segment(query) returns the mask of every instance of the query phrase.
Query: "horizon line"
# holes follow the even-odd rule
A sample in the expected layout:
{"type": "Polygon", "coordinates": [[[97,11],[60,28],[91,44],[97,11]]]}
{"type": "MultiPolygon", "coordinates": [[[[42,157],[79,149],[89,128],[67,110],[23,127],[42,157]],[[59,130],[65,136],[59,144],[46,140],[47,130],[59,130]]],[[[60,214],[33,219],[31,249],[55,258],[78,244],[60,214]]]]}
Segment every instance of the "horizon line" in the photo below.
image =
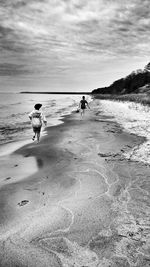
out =
{"type": "Polygon", "coordinates": [[[68,91],[64,92],[57,92],[59,91],[55,92],[51,92],[43,91],[45,92],[37,91],[21,91],[20,94],[91,94],[91,92],[66,92],[68,91]]]}

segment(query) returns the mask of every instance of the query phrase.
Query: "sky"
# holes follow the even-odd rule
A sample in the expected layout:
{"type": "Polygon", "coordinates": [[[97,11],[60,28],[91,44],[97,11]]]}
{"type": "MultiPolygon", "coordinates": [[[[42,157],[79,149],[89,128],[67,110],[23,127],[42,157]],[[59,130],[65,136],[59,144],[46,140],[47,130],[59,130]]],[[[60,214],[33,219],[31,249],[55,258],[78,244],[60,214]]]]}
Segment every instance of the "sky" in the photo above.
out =
{"type": "Polygon", "coordinates": [[[142,68],[149,62],[150,48],[150,11],[149,0],[63,0],[0,0],[0,91],[48,91],[90,91],[99,87],[108,86],[117,79],[124,77],[134,70],[142,68]]]}

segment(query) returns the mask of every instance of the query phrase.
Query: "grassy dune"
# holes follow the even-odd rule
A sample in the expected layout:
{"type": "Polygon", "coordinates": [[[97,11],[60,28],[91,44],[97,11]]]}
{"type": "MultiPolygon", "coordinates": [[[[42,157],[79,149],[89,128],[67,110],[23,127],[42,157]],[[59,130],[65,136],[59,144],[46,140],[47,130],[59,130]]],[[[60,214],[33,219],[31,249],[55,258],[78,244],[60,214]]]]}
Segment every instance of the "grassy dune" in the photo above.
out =
{"type": "Polygon", "coordinates": [[[150,95],[148,94],[144,94],[144,93],[142,94],[130,94],[120,95],[104,94],[93,94],[94,98],[99,99],[105,99],[114,100],[125,101],[129,101],[143,104],[144,105],[150,105],[150,95]]]}

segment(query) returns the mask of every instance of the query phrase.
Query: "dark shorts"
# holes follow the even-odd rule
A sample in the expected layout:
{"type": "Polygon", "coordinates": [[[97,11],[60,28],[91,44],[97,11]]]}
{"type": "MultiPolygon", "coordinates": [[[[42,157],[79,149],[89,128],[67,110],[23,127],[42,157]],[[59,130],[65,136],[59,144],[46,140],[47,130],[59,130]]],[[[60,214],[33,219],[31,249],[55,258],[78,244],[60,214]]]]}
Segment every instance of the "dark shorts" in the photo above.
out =
{"type": "Polygon", "coordinates": [[[36,133],[40,133],[41,129],[41,126],[35,127],[34,125],[33,127],[33,131],[36,133]]]}

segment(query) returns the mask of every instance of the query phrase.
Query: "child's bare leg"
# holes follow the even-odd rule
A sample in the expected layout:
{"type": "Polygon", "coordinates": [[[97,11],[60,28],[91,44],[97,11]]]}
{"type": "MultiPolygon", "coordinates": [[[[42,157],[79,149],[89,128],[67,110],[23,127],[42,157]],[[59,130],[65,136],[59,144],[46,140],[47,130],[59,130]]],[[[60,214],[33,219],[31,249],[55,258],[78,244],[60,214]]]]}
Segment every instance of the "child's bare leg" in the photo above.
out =
{"type": "Polygon", "coordinates": [[[37,142],[39,142],[40,138],[40,132],[38,132],[37,135],[37,142]]]}
{"type": "Polygon", "coordinates": [[[84,113],[84,109],[81,109],[81,116],[83,119],[84,113]]]}
{"type": "Polygon", "coordinates": [[[36,133],[33,129],[34,134],[32,138],[33,142],[34,141],[36,136],[36,133]]]}

